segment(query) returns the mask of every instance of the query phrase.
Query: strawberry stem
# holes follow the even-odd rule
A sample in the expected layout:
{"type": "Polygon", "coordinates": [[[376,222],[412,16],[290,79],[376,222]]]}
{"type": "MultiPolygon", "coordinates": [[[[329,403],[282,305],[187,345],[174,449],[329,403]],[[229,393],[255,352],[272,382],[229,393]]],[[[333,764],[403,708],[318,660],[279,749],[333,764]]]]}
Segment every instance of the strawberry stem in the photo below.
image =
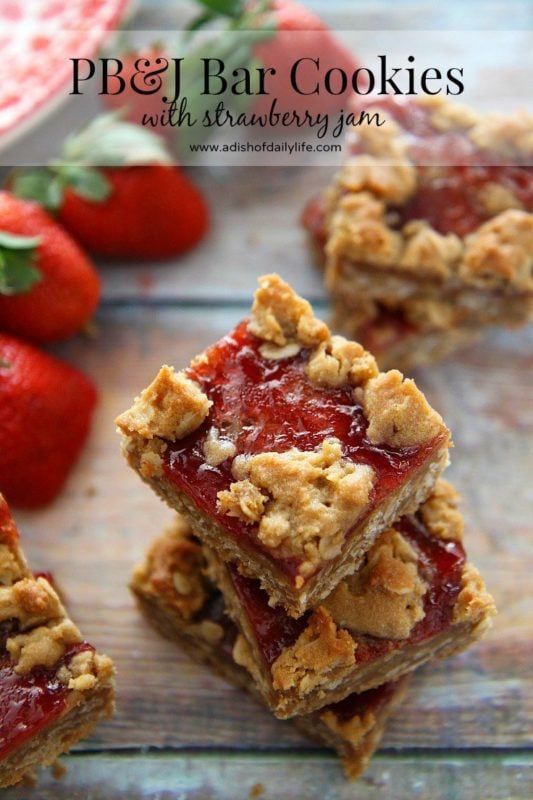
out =
{"type": "Polygon", "coordinates": [[[77,194],[93,202],[102,202],[109,197],[112,185],[99,167],[110,167],[155,164],[172,164],[172,159],[161,138],[148,129],[122,120],[120,111],[99,115],[80,131],[71,135],[65,140],[61,157],[53,160],[45,167],[14,170],[9,179],[10,189],[20,198],[37,202],[50,212],[55,213],[61,206],[65,189],[69,188],[77,194]]]}

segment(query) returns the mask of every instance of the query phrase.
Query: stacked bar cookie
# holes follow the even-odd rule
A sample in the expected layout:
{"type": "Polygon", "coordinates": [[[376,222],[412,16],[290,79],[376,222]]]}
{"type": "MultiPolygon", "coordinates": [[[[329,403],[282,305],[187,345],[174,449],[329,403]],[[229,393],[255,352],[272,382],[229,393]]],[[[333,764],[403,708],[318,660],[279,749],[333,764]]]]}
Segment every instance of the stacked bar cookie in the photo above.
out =
{"type": "Polygon", "coordinates": [[[314,317],[311,307],[275,274],[261,279],[250,316],[178,374],[166,365],[117,422],[128,462],[153,489],[181,514],[172,528],[156,541],[133,579],[133,588],[148,617],[167,635],[234,681],[252,689],[279,718],[290,718],[308,734],[336,747],[352,777],[361,771],[378,741],[386,714],[399,698],[409,674],[427,659],[460,651],[485,632],[494,609],[478,572],[466,562],[456,492],[438,477],[448,463],[449,431],[414,383],[395,371],[380,373],[373,356],[356,343],[331,334],[326,325],[314,317]]]}
{"type": "Polygon", "coordinates": [[[53,586],[45,575],[34,575],[29,569],[20,545],[18,533],[4,498],[0,494],[0,787],[10,786],[24,779],[31,779],[37,767],[53,764],[59,756],[82,738],[90,735],[101,717],[111,716],[114,708],[114,666],[107,656],[98,654],[90,644],[83,640],[81,633],[68,616],[53,586]]]}
{"type": "Polygon", "coordinates": [[[382,98],[364,103],[368,111],[379,114],[381,123],[361,127],[348,143],[349,158],[320,198],[309,203],[303,218],[319,261],[325,265],[325,279],[334,305],[333,327],[358,340],[375,354],[381,366],[405,369],[434,362],[476,339],[490,325],[517,327],[533,320],[533,115],[523,111],[512,114],[479,116],[470,109],[437,97],[413,99],[382,98]]]}

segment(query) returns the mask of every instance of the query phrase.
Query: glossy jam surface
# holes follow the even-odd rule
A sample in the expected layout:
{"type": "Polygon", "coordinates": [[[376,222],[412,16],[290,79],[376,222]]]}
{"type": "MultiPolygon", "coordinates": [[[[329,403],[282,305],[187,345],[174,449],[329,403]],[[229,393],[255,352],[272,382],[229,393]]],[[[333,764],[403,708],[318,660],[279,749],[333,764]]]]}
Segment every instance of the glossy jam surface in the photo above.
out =
{"type": "MultiPolygon", "coordinates": [[[[236,445],[238,454],[255,454],[268,451],[283,452],[295,447],[303,451],[311,451],[319,448],[326,437],[337,437],[342,443],[344,457],[358,463],[371,465],[376,473],[375,489],[371,502],[376,503],[402,483],[416,468],[422,465],[438,443],[434,442],[424,446],[400,449],[373,445],[366,438],[367,421],[360,406],[352,401],[350,388],[322,388],[310,382],[304,372],[308,353],[304,351],[292,358],[279,360],[266,360],[259,353],[260,340],[250,334],[244,321],[230,334],[207,351],[207,360],[187,372],[213,402],[208,419],[190,436],[169,446],[165,454],[164,468],[167,478],[180,490],[190,496],[201,509],[237,538],[244,537],[251,546],[261,549],[256,527],[217,511],[217,492],[228,488],[233,481],[230,458],[215,468],[206,464],[203,449],[208,429],[212,426],[228,435],[236,445]]],[[[289,574],[294,574],[298,565],[296,561],[278,561],[279,566],[289,574]]]]}
{"type": "MultiPolygon", "coordinates": [[[[397,98],[387,98],[365,103],[368,108],[382,109],[385,115],[394,118],[407,133],[410,145],[409,158],[419,166],[418,180],[419,184],[415,196],[404,206],[394,209],[392,224],[399,228],[413,219],[424,220],[442,234],[454,233],[462,237],[473,231],[491,216],[480,200],[480,190],[490,183],[497,183],[516,197],[527,211],[533,212],[533,168],[525,163],[503,163],[503,159],[487,151],[479,151],[460,127],[440,132],[431,125],[429,115],[423,106],[397,98]]],[[[357,143],[353,149],[354,154],[361,151],[357,143]]]]}
{"type": "MultiPolygon", "coordinates": [[[[416,550],[419,557],[419,571],[428,588],[424,597],[424,617],[415,625],[407,639],[399,640],[383,639],[366,635],[352,635],[357,643],[356,656],[358,664],[367,663],[403,646],[420,642],[444,630],[450,622],[453,605],[460,590],[462,568],[465,562],[465,553],[460,543],[441,540],[431,536],[418,517],[405,517],[394,525],[416,550]]],[[[266,593],[261,589],[258,581],[246,578],[233,569],[230,572],[234,586],[256,636],[258,647],[267,665],[271,666],[283,650],[294,643],[304,628],[310,612],[297,620],[292,619],[280,608],[270,608],[266,593]]]]}
{"type": "MultiPolygon", "coordinates": [[[[3,647],[0,656],[0,758],[4,758],[11,752],[21,746],[27,740],[36,735],[45,727],[53,723],[62,713],[65,708],[68,689],[57,680],[56,673],[61,664],[66,663],[76,653],[90,647],[85,643],[80,643],[69,650],[58,665],[53,670],[37,669],[26,675],[17,675],[3,647]]],[[[7,631],[4,627],[4,639],[7,631]]]]}

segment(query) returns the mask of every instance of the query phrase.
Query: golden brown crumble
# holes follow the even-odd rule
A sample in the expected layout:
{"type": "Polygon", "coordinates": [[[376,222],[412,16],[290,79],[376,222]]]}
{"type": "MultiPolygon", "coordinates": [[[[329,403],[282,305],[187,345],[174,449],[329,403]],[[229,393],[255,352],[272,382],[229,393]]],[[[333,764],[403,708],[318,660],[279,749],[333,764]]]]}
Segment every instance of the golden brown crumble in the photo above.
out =
{"type": "Polygon", "coordinates": [[[338,203],[332,212],[329,236],[326,247],[329,273],[326,277],[330,283],[334,278],[342,258],[355,262],[362,261],[373,265],[386,268],[397,264],[401,256],[402,248],[402,235],[390,227],[386,220],[386,205],[367,191],[340,196],[338,203]]]}
{"type": "Polygon", "coordinates": [[[448,481],[440,479],[435,486],[431,494],[419,510],[422,520],[433,536],[446,540],[463,541],[464,520],[458,508],[460,496],[448,481]]]}
{"type": "Polygon", "coordinates": [[[17,556],[11,547],[4,543],[0,543],[0,585],[10,585],[21,578],[23,574],[23,568],[19,558],[17,556]]]}
{"type": "Polygon", "coordinates": [[[258,522],[258,538],[266,546],[277,551],[280,557],[299,557],[312,564],[335,557],[341,550],[346,532],[354,525],[367,507],[374,480],[373,470],[368,466],[355,464],[343,458],[341,443],[336,439],[325,439],[319,451],[304,452],[294,448],[283,453],[269,452],[235,460],[233,472],[239,480],[230,486],[230,490],[218,493],[219,505],[226,513],[239,516],[247,522],[258,522]]]}
{"type": "Polygon", "coordinates": [[[398,123],[391,117],[387,119],[387,124],[383,126],[376,126],[372,125],[360,127],[356,135],[349,136],[348,139],[352,138],[362,143],[362,148],[366,154],[377,157],[382,160],[394,158],[402,164],[409,164],[406,158],[409,148],[409,144],[405,137],[401,137],[402,129],[398,123]]]}
{"type": "Polygon", "coordinates": [[[147,441],[147,445],[140,458],[139,470],[142,476],[147,478],[151,478],[163,475],[162,463],[163,465],[162,454],[167,447],[157,440],[147,441]]]}
{"type": "Polygon", "coordinates": [[[508,188],[494,182],[489,182],[480,187],[477,196],[482,205],[490,216],[494,216],[510,209],[523,209],[523,205],[518,198],[514,196],[508,188]]]}
{"type": "Polygon", "coordinates": [[[152,383],[136,398],[132,407],[117,418],[116,424],[125,435],[137,434],[148,440],[158,437],[172,441],[183,438],[198,428],[206,418],[212,403],[196,384],[182,372],[175,373],[173,368],[164,365],[152,383]]]}
{"type": "Polygon", "coordinates": [[[58,670],[57,675],[58,680],[72,690],[82,692],[91,690],[98,684],[108,683],[113,677],[115,672],[113,664],[109,658],[98,654],[91,649],[87,649],[75,654],[69,661],[58,670]]]}
{"type": "Polygon", "coordinates": [[[315,317],[309,303],[295,293],[293,289],[276,274],[271,274],[259,278],[259,288],[256,292],[248,325],[250,332],[259,338],[281,347],[294,342],[299,343],[305,347],[314,346],[329,338],[329,331],[327,326],[315,317]]]}
{"type": "Polygon", "coordinates": [[[303,696],[319,688],[342,680],[343,675],[351,671],[355,663],[355,643],[348,633],[338,628],[327,611],[322,606],[311,614],[307,626],[292,646],[286,648],[273,664],[271,669],[273,688],[281,691],[296,690],[299,695],[303,696]]]}
{"type": "Polygon", "coordinates": [[[464,259],[459,270],[462,276],[479,285],[493,287],[502,283],[511,282],[519,288],[526,289],[533,287],[533,214],[511,209],[500,214],[482,225],[467,238],[464,259]]]}
{"type": "Polygon", "coordinates": [[[424,617],[423,600],[427,587],[418,574],[418,557],[416,552],[399,532],[390,529],[381,535],[366,557],[365,563],[361,569],[341,582],[323,604],[336,624],[356,634],[366,634],[381,638],[394,639],[407,638],[415,624],[424,617]]]}
{"type": "Polygon", "coordinates": [[[6,648],[15,664],[14,669],[17,674],[25,674],[39,667],[51,669],[61,658],[69,647],[81,641],[81,635],[77,627],[68,619],[64,618],[59,620],[53,620],[47,625],[37,627],[25,633],[18,634],[7,639],[6,648]]]}
{"type": "Polygon", "coordinates": [[[447,331],[453,325],[455,317],[455,310],[453,305],[447,300],[442,300],[432,297],[415,296],[411,299],[406,300],[402,306],[402,311],[406,320],[410,322],[422,331],[428,327],[432,331],[447,331]]]}
{"type": "Polygon", "coordinates": [[[250,646],[248,642],[242,634],[238,633],[233,646],[232,657],[236,664],[243,667],[254,677],[258,674],[258,670],[257,665],[254,660],[253,654],[250,646]]]}
{"type": "Polygon", "coordinates": [[[478,570],[472,565],[467,563],[463,570],[461,581],[462,587],[455,603],[453,617],[453,623],[467,623],[475,625],[473,631],[479,639],[492,626],[492,618],[496,613],[495,605],[492,597],[487,591],[483,580],[478,570]]]}
{"type": "Polygon", "coordinates": [[[218,506],[221,511],[229,516],[237,517],[247,524],[251,524],[259,522],[263,514],[268,497],[262,493],[260,489],[249,480],[245,479],[231,484],[229,490],[221,491],[217,493],[217,500],[218,506]]]}
{"type": "MultiPolygon", "coordinates": [[[[369,192],[379,198],[396,205],[403,203],[408,199],[415,189],[416,185],[416,174],[412,165],[404,158],[389,150],[385,155],[389,158],[379,158],[372,155],[363,155],[357,156],[347,162],[339,177],[339,185],[344,190],[357,193],[362,192],[369,192]],[[397,163],[390,164],[390,157],[395,157],[397,163]]],[[[381,138],[381,129],[373,128],[373,133],[381,138]]]]}
{"type": "Polygon", "coordinates": [[[39,625],[51,619],[55,619],[65,614],[56,593],[45,579],[40,577],[36,580],[29,577],[20,580],[10,586],[0,588],[0,621],[11,619],[17,619],[21,630],[39,625]]]}
{"type": "Polygon", "coordinates": [[[208,619],[200,621],[190,628],[191,633],[195,632],[202,639],[212,645],[219,643],[224,638],[224,628],[219,624],[208,619]]]}
{"type": "Polygon", "coordinates": [[[479,119],[469,132],[469,137],[479,149],[489,151],[510,159],[516,158],[517,154],[521,156],[533,156],[533,114],[524,110],[519,110],[511,114],[493,113],[479,119]]]}
{"type": "Polygon", "coordinates": [[[177,515],[162,536],[156,540],[148,552],[145,564],[136,570],[137,579],[148,580],[158,594],[163,597],[168,604],[176,608],[185,620],[189,620],[204,606],[207,596],[202,571],[204,559],[200,545],[191,538],[189,525],[182,516],[177,515]]]}
{"type": "Polygon", "coordinates": [[[357,386],[376,376],[379,371],[374,357],[363,348],[359,343],[350,341],[341,336],[332,336],[329,341],[321,343],[317,349],[311,354],[306,369],[306,373],[310,380],[321,385],[337,387],[349,384],[357,386]]]}
{"type": "Polygon", "coordinates": [[[368,381],[363,389],[356,390],[362,395],[362,405],[368,421],[367,436],[370,441],[377,444],[386,444],[396,447],[403,447],[426,444],[445,431],[443,420],[438,413],[430,407],[425,398],[412,379],[404,379],[398,370],[391,370],[368,381]]]}
{"type": "Polygon", "coordinates": [[[334,734],[339,735],[342,739],[350,744],[355,748],[359,747],[364,738],[367,734],[374,726],[376,722],[374,715],[371,711],[365,711],[363,715],[354,715],[345,720],[338,717],[333,710],[328,709],[320,714],[320,719],[334,734]]]}
{"type": "Polygon", "coordinates": [[[477,124],[480,120],[479,116],[472,108],[458,104],[452,103],[444,97],[436,96],[422,96],[416,99],[419,104],[426,107],[430,112],[429,118],[432,125],[439,131],[447,131],[451,129],[459,129],[466,130],[471,128],[477,124]]]}
{"type": "Polygon", "coordinates": [[[423,221],[413,220],[406,224],[403,229],[405,240],[405,247],[398,263],[400,267],[406,270],[412,270],[416,272],[423,263],[426,275],[432,275],[436,278],[446,278],[449,273],[450,266],[455,264],[461,256],[463,248],[460,238],[452,233],[445,235],[440,234],[423,221]]]}

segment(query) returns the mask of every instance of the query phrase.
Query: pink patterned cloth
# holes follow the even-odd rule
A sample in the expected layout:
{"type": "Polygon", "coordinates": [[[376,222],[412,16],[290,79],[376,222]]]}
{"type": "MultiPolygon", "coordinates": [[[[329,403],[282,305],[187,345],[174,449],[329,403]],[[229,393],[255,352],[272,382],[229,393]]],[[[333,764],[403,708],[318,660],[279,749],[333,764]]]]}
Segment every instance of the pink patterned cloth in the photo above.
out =
{"type": "Polygon", "coordinates": [[[95,53],[109,31],[117,27],[130,0],[22,0],[0,0],[0,141],[10,138],[19,127],[54,98],[61,90],[68,86],[72,71],[70,57],[90,57],[95,53]]]}

